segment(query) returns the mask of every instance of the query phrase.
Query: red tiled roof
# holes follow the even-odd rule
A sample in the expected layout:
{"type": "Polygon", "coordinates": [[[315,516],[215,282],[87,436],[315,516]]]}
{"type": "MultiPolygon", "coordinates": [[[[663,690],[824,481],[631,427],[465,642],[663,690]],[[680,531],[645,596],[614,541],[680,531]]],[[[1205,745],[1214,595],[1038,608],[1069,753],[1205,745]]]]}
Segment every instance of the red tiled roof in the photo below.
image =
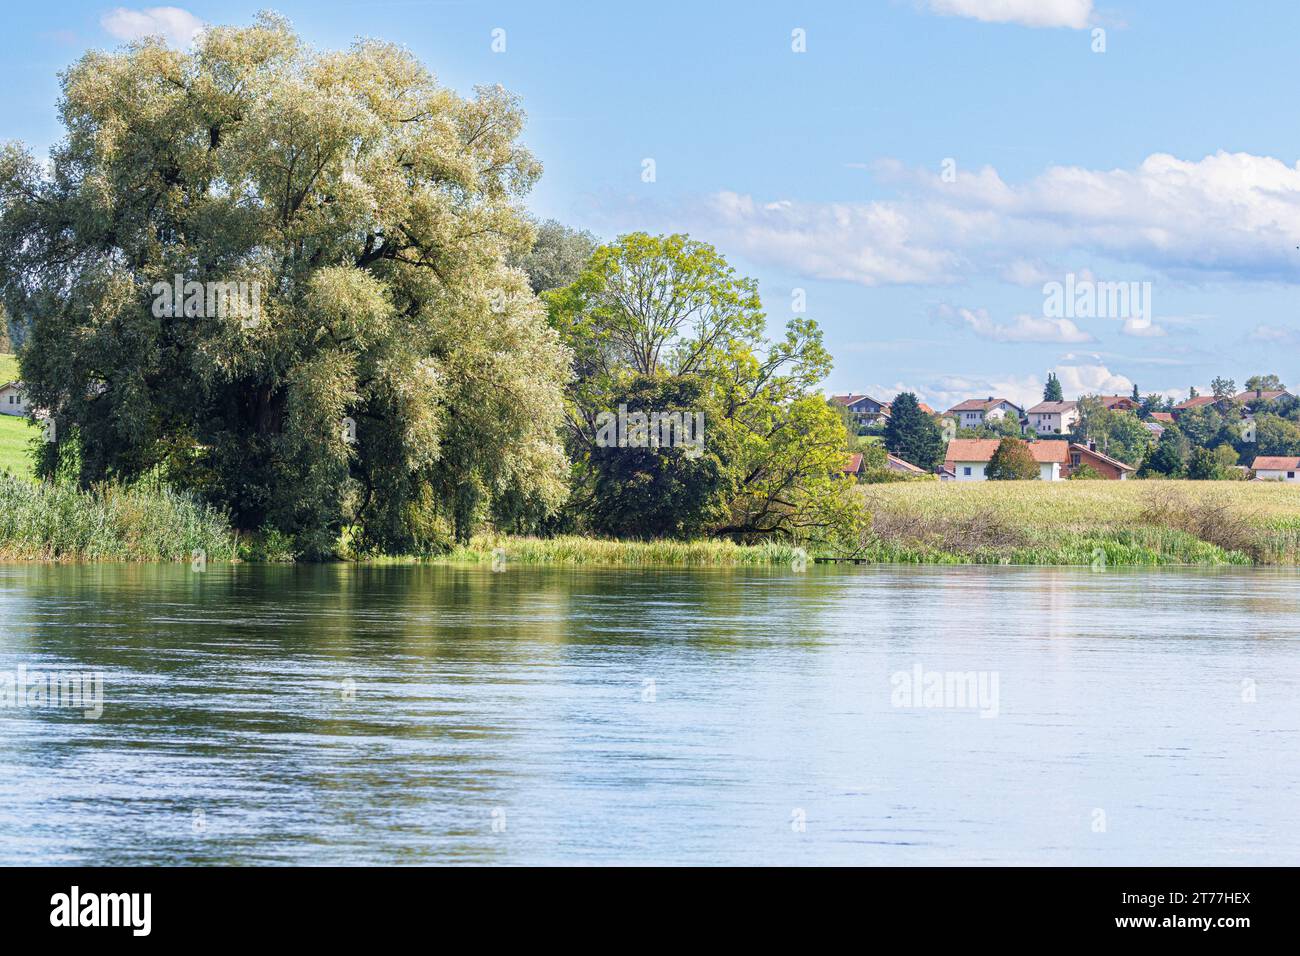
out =
{"type": "Polygon", "coordinates": [[[1251,466],[1252,470],[1266,470],[1289,471],[1300,470],[1300,458],[1279,456],[1260,456],[1255,459],[1251,466]]]}
{"type": "Polygon", "coordinates": [[[862,453],[850,453],[848,461],[843,470],[847,474],[857,474],[861,469],[863,457],[862,453]]]}
{"type": "Polygon", "coordinates": [[[888,465],[896,470],[914,474],[928,474],[924,470],[896,456],[888,454],[888,465]]]}
{"type": "Polygon", "coordinates": [[[1284,396],[1290,395],[1289,391],[1282,389],[1280,390],[1254,390],[1243,392],[1235,396],[1235,400],[1243,402],[1256,401],[1273,401],[1284,396]]]}
{"type": "Polygon", "coordinates": [[[1150,413],[1150,416],[1153,420],[1164,423],[1172,423],[1174,420],[1172,413],[1156,411],[1150,413]]]}
{"type": "Polygon", "coordinates": [[[1186,410],[1199,407],[1216,402],[1218,400],[1212,395],[1207,396],[1203,395],[1195,398],[1188,399],[1175,405],[1174,410],[1186,410]]]}
{"type": "MultiPolygon", "coordinates": [[[[954,439],[949,442],[945,457],[945,466],[955,462],[985,462],[990,461],[1002,439],[954,439]]],[[[1027,443],[1035,462],[1042,464],[1055,462],[1064,465],[1068,460],[1068,441],[1048,440],[1027,443]]]]}

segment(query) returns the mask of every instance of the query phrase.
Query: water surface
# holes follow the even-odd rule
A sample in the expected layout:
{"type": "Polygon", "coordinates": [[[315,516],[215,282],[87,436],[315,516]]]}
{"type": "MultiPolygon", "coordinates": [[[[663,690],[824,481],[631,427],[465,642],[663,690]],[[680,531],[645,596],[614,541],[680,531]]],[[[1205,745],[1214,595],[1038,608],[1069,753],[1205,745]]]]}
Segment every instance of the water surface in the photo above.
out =
{"type": "Polygon", "coordinates": [[[1036,568],[836,568],[680,571],[321,566],[26,566],[0,566],[0,671],[103,672],[105,705],[98,721],[70,708],[0,707],[0,863],[101,864],[279,863],[1300,864],[1300,575],[1279,571],[1143,571],[1036,568]],[[900,706],[900,676],[920,672],[996,678],[996,706],[900,706]]]}

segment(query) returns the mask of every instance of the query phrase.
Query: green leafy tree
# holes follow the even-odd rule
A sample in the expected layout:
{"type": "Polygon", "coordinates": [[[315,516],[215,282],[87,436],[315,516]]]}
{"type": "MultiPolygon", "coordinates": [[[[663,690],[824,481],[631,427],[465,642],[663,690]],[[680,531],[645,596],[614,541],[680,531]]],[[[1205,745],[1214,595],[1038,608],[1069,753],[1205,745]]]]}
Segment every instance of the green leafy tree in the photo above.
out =
{"type": "Polygon", "coordinates": [[[1149,453],[1154,439],[1139,417],[1130,412],[1107,409],[1094,395],[1082,399],[1079,404],[1080,422],[1076,429],[1077,440],[1084,442],[1093,442],[1100,451],[1137,468],[1149,453]]]}
{"type": "Polygon", "coordinates": [[[656,416],[645,423],[645,434],[623,435],[624,444],[601,442],[592,453],[593,490],[588,520],[594,531],[623,538],[691,538],[726,521],[736,473],[729,466],[735,451],[729,430],[710,431],[709,422],[718,418],[704,382],[696,376],[675,377],[638,377],[614,399],[616,408],[656,416]],[[663,416],[669,416],[667,428],[659,423],[663,416]]]}
{"type": "Polygon", "coordinates": [[[1269,456],[1300,456],[1300,424],[1272,413],[1265,412],[1255,415],[1254,454],[1269,456]]]}
{"type": "Polygon", "coordinates": [[[1168,397],[1153,393],[1145,396],[1141,399],[1137,413],[1140,420],[1150,420],[1153,412],[1170,411],[1171,404],[1168,397]]]}
{"type": "Polygon", "coordinates": [[[1191,449],[1190,443],[1175,425],[1167,425],[1153,451],[1142,464],[1139,470],[1139,477],[1163,476],[1169,478],[1178,478],[1185,477],[1191,449]]]}
{"type": "Polygon", "coordinates": [[[1224,433],[1226,423],[1223,415],[1213,405],[1205,405],[1183,411],[1179,416],[1178,427],[1193,445],[1201,447],[1209,447],[1217,443],[1224,433]]]}
{"type": "Polygon", "coordinates": [[[1201,447],[1194,447],[1189,458],[1187,470],[1188,478],[1194,480],[1221,480],[1224,476],[1223,466],[1213,450],[1201,447]]]}
{"type": "Polygon", "coordinates": [[[1073,469],[1067,478],[1070,480],[1105,480],[1103,476],[1090,465],[1084,463],[1073,469]]]}
{"type": "Polygon", "coordinates": [[[991,480],[1026,480],[1039,478],[1040,469],[1028,444],[1021,439],[1009,436],[1002,439],[985,470],[986,477],[991,480]]]}
{"type": "Polygon", "coordinates": [[[1236,394],[1236,389],[1235,380],[1228,378],[1217,377],[1212,380],[1211,385],[1212,392],[1216,400],[1221,401],[1231,400],[1236,394]]]}
{"type": "Polygon", "coordinates": [[[941,431],[930,416],[923,412],[914,393],[902,392],[891,402],[891,414],[885,428],[885,444],[890,453],[918,467],[929,471],[942,462],[946,450],[941,431]]]}
{"type": "Polygon", "coordinates": [[[208,478],[200,490],[229,510],[240,529],[270,527],[292,535],[306,554],[328,554],[344,524],[354,524],[363,547],[398,549],[431,545],[446,526],[464,541],[500,495],[522,498],[542,513],[564,499],[565,464],[557,432],[569,359],[522,274],[505,263],[532,246],[533,229],[518,206],[541,169],[517,140],[524,118],[515,98],[499,88],[480,88],[469,100],[446,88],[401,47],[363,40],[346,52],[310,51],[281,18],[264,14],[249,28],[213,27],[186,53],[147,40],[113,54],[89,52],[64,73],[61,112],[67,135],[53,150],[48,170],[16,146],[0,152],[0,290],[9,312],[30,330],[21,366],[32,403],[50,410],[58,428],[40,469],[54,474],[61,456],[75,455],[81,482],[131,478],[165,467],[180,440],[208,478]],[[177,277],[196,283],[256,282],[255,304],[213,313],[211,292],[171,310],[161,298],[177,277]]]}
{"type": "Polygon", "coordinates": [[[817,324],[803,317],[789,322],[782,338],[768,340],[756,281],[737,275],[713,247],[682,235],[654,236],[635,232],[597,249],[580,277],[570,286],[546,294],[552,322],[572,352],[576,374],[567,395],[569,449],[576,466],[575,521],[595,492],[588,463],[596,445],[598,418],[633,379],[696,376],[706,383],[706,394],[717,411],[707,434],[723,437],[735,451],[728,460],[731,478],[727,517],[710,529],[747,541],[773,536],[823,541],[850,534],[863,519],[862,505],[851,484],[840,480],[849,439],[843,418],[815,390],[832,366],[817,324]]]}
{"type": "Polygon", "coordinates": [[[1260,374],[1251,376],[1245,381],[1244,391],[1270,391],[1281,390],[1285,388],[1280,378],[1275,374],[1260,374]]]}
{"type": "Polygon", "coordinates": [[[529,276],[529,283],[534,293],[540,293],[570,285],[578,278],[598,245],[597,239],[589,232],[572,229],[554,220],[547,220],[536,227],[536,239],[528,253],[512,257],[511,264],[523,270],[529,276]]]}
{"type": "Polygon", "coordinates": [[[1049,372],[1043,394],[1043,401],[1048,402],[1058,402],[1064,400],[1063,390],[1060,382],[1057,376],[1053,372],[1049,372]]]}
{"type": "Polygon", "coordinates": [[[1239,463],[1240,457],[1236,449],[1230,443],[1223,443],[1212,449],[1212,453],[1220,469],[1221,476],[1230,477],[1235,477],[1237,473],[1236,467],[1239,463]]]}

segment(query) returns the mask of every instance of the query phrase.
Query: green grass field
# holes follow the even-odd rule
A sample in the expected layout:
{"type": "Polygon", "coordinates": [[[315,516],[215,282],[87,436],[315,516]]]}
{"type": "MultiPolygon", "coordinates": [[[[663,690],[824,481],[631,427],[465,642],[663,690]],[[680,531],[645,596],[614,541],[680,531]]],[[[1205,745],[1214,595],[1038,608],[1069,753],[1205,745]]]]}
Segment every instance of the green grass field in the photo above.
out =
{"type": "MultiPolygon", "coordinates": [[[[28,478],[34,473],[30,452],[30,438],[40,434],[40,427],[29,423],[24,417],[0,415],[0,470],[28,478]]],[[[17,358],[13,355],[0,353],[0,385],[19,379],[17,358]]]]}
{"type": "Polygon", "coordinates": [[[873,514],[873,531],[864,537],[862,554],[877,560],[935,563],[1145,564],[1300,563],[1300,487],[1268,482],[1131,481],[1027,482],[919,482],[862,486],[860,490],[873,514]]]}

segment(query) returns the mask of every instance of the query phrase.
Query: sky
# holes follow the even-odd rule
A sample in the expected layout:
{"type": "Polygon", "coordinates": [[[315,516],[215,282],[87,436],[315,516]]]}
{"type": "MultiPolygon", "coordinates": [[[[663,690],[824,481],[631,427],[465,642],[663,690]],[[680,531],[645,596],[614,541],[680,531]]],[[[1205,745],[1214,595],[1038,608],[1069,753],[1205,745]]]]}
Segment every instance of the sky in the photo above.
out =
{"type": "Polygon", "coordinates": [[[1063,0],[861,0],[855,3],[675,2],[596,4],[573,2],[219,2],[157,8],[75,0],[58,4],[10,6],[0,41],[0,140],[21,140],[40,155],[59,139],[57,73],[89,48],[109,49],[148,33],[185,47],[204,23],[244,24],[265,6],[287,16],[307,42],[320,48],[343,48],[362,35],[407,45],[445,84],[468,96],[476,85],[500,84],[519,95],[529,118],[523,139],[546,169],[527,203],[532,212],[608,238],[636,230],[686,233],[713,244],[740,273],[757,278],[773,334],[802,308],[821,325],[836,366],[824,387],[886,399],[906,388],[936,408],[991,395],[1033,404],[1050,369],[1071,397],[1087,392],[1208,392],[1210,379],[1273,372],[1300,386],[1300,125],[1293,110],[1300,4],[1063,0]],[[1102,283],[1095,309],[1084,297],[1102,283]]]}

